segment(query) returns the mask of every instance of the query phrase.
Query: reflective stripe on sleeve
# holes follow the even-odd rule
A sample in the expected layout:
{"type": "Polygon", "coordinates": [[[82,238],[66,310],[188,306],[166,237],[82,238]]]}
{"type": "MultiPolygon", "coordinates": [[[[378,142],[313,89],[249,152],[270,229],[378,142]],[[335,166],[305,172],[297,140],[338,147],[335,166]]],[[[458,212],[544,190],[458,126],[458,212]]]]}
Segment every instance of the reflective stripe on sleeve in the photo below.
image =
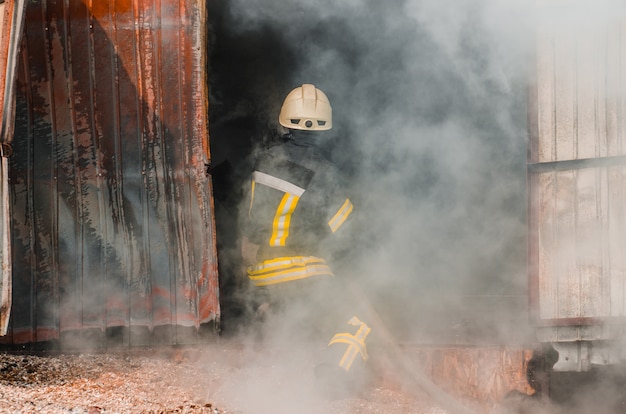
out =
{"type": "Polygon", "coordinates": [[[298,186],[280,178],[272,176],[268,174],[258,171],[254,171],[252,176],[253,180],[258,183],[283,192],[293,194],[299,197],[305,192],[305,189],[298,186]]]}
{"type": "Polygon", "coordinates": [[[252,179],[251,186],[250,204],[249,209],[248,216],[251,217],[251,214],[254,201],[255,187],[255,181],[253,180],[252,179]]]}
{"type": "Polygon", "coordinates": [[[281,257],[264,261],[254,266],[249,267],[247,271],[250,279],[256,286],[263,286],[275,284],[317,276],[333,276],[332,272],[325,260],[315,257],[295,256],[293,257],[281,257]]]}
{"type": "Polygon", "coordinates": [[[346,220],[353,210],[353,206],[349,199],[346,199],[344,203],[333,217],[328,223],[330,228],[333,233],[337,231],[340,227],[346,220]]]}

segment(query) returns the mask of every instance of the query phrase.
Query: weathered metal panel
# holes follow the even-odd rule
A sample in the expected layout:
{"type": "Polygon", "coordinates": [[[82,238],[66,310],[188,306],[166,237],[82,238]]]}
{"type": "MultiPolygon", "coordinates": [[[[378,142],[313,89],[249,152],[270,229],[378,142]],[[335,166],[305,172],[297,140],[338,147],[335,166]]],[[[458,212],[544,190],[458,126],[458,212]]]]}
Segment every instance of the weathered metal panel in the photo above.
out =
{"type": "Polygon", "coordinates": [[[545,24],[538,33],[535,80],[530,94],[529,111],[531,129],[528,164],[529,202],[529,259],[531,312],[537,325],[551,328],[540,329],[540,339],[548,341],[566,341],[604,339],[612,336],[616,331],[605,327],[625,324],[626,258],[623,253],[626,242],[626,32],[625,15],[616,15],[609,23],[545,24]]]}
{"type": "Polygon", "coordinates": [[[153,2],[144,0],[41,1],[28,2],[20,74],[17,112],[15,154],[12,161],[12,189],[15,278],[16,317],[12,319],[10,342],[17,343],[93,337],[102,345],[116,333],[126,345],[143,344],[156,340],[172,344],[196,339],[198,328],[219,321],[217,266],[211,185],[206,166],[209,162],[205,62],[205,2],[190,0],[153,2]]]}
{"type": "Polygon", "coordinates": [[[24,12],[25,4],[24,0],[4,0],[0,6],[0,112],[1,116],[0,135],[2,142],[8,142],[12,141],[14,117],[15,82],[17,63],[24,19],[24,12]]]}
{"type": "Polygon", "coordinates": [[[0,245],[0,335],[6,335],[11,311],[12,295],[12,270],[11,253],[9,185],[9,169],[7,159],[12,153],[10,144],[13,140],[13,132],[15,101],[15,87],[17,60],[22,30],[24,11],[24,0],[10,0],[0,3],[0,245]]]}
{"type": "Polygon", "coordinates": [[[0,335],[6,335],[8,327],[11,310],[12,280],[11,251],[9,193],[8,166],[8,162],[6,157],[0,156],[0,244],[0,272],[0,335]]]}

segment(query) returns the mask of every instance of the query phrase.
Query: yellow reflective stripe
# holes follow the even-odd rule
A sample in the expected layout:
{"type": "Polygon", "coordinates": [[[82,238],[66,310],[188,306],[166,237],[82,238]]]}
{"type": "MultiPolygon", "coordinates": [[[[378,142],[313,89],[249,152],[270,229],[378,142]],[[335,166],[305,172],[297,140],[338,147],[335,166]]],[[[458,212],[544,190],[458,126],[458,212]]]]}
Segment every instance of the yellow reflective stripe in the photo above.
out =
{"type": "Polygon", "coordinates": [[[247,271],[250,280],[257,286],[264,286],[296,280],[302,279],[314,276],[333,276],[331,269],[324,260],[316,257],[311,257],[295,256],[293,257],[284,257],[265,261],[255,266],[249,267],[247,271]]]}
{"type": "Polygon", "coordinates": [[[354,335],[346,333],[340,333],[342,334],[337,334],[330,340],[329,346],[335,344],[341,343],[349,345],[347,349],[340,360],[339,365],[347,371],[349,370],[358,352],[364,360],[368,359],[366,348],[364,341],[357,339],[354,335]]]}
{"type": "Polygon", "coordinates": [[[348,324],[359,327],[356,334],[354,335],[347,333],[336,334],[329,343],[328,346],[339,343],[343,343],[348,345],[347,349],[340,360],[339,364],[344,370],[349,371],[358,352],[366,362],[368,358],[365,342],[365,339],[369,334],[371,330],[367,325],[354,316],[348,322],[348,324]]]}
{"type": "Polygon", "coordinates": [[[285,193],[277,210],[273,223],[273,232],[269,244],[272,246],[284,246],[286,239],[288,236],[291,216],[299,200],[299,197],[293,194],[285,193]]]}
{"type": "Polygon", "coordinates": [[[326,265],[326,260],[312,256],[292,256],[290,257],[282,257],[266,260],[254,266],[249,267],[248,272],[254,274],[259,274],[270,271],[274,271],[291,267],[299,266],[301,267],[313,264],[322,264],[326,265]]]}
{"type": "Polygon", "coordinates": [[[290,271],[279,273],[273,273],[261,276],[248,276],[256,286],[264,286],[298,280],[320,275],[331,276],[328,266],[313,266],[295,271],[290,271]]]}
{"type": "Polygon", "coordinates": [[[255,182],[256,181],[252,180],[251,185],[251,194],[249,210],[249,217],[251,217],[251,213],[253,205],[254,200],[255,188],[255,182]]]}
{"type": "Polygon", "coordinates": [[[353,210],[353,206],[349,199],[346,199],[344,203],[333,217],[328,223],[330,228],[333,233],[337,231],[339,228],[346,220],[353,210]]]}
{"type": "MultiPolygon", "coordinates": [[[[344,354],[339,364],[344,370],[349,371],[356,357],[357,353],[357,352],[361,352],[354,346],[352,346],[348,348],[348,349],[344,354]]],[[[366,356],[365,356],[361,353],[364,360],[367,360],[366,356]]]]}

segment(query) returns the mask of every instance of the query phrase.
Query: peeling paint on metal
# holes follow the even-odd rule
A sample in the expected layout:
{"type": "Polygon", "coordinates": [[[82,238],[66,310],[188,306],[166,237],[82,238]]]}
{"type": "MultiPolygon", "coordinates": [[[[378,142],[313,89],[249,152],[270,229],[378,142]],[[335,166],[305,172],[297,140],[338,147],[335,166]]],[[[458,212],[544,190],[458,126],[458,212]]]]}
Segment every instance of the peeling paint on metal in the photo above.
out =
{"type": "Polygon", "coordinates": [[[6,157],[12,155],[5,151],[13,140],[13,134],[15,115],[15,88],[17,61],[20,47],[24,14],[24,0],[7,0],[0,5],[0,143],[2,147],[0,154],[0,238],[2,246],[0,252],[0,336],[6,335],[11,314],[12,300],[12,275],[13,271],[11,241],[11,221],[9,167],[6,157]]]}
{"type": "Polygon", "coordinates": [[[22,137],[11,165],[13,206],[23,212],[14,216],[15,266],[20,270],[15,285],[20,316],[12,320],[10,341],[14,343],[62,339],[73,332],[97,331],[102,343],[119,328],[127,329],[121,339],[128,345],[149,343],[153,336],[136,333],[166,327],[165,343],[189,342],[180,327],[199,328],[219,321],[217,261],[210,180],[205,173],[205,165],[209,162],[206,85],[204,66],[204,2],[190,0],[178,2],[137,0],[52,2],[45,1],[28,2],[23,58],[20,68],[17,130],[22,137]]]}

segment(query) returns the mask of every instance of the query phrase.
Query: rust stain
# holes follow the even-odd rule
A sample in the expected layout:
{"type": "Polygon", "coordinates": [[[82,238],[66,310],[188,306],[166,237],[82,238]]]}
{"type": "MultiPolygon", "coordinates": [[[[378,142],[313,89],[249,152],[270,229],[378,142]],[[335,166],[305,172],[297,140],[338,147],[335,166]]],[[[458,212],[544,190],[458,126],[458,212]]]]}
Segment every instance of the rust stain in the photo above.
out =
{"type": "Polygon", "coordinates": [[[26,213],[15,218],[20,261],[19,291],[23,298],[32,297],[37,301],[26,304],[13,324],[13,341],[39,341],[74,329],[141,326],[149,329],[173,323],[196,327],[219,319],[217,264],[210,179],[205,175],[208,141],[206,90],[196,91],[196,85],[205,84],[201,42],[204,25],[199,19],[204,2],[162,0],[161,7],[144,0],[106,2],[103,1],[28,3],[29,35],[25,43],[21,74],[20,120],[16,125],[27,139],[13,163],[17,183],[15,199],[26,213]],[[161,13],[167,11],[168,30],[161,29],[161,13]],[[24,173],[33,175],[32,182],[18,180],[24,173]]]}
{"type": "Polygon", "coordinates": [[[495,401],[501,401],[510,391],[517,391],[530,396],[535,392],[527,380],[527,368],[533,354],[532,350],[512,347],[437,347],[435,348],[424,348],[408,349],[409,353],[414,353],[416,359],[423,369],[437,385],[450,394],[459,398],[474,401],[487,407],[495,401]]]}
{"type": "Polygon", "coordinates": [[[6,83],[7,69],[9,51],[11,46],[10,42],[11,38],[10,34],[12,25],[13,12],[15,5],[15,0],[9,0],[4,3],[0,9],[3,13],[0,17],[2,20],[0,27],[2,31],[0,34],[0,69],[0,118],[4,119],[5,112],[4,107],[5,99],[4,99],[6,83]]]}
{"type": "Polygon", "coordinates": [[[110,14],[111,3],[114,3],[114,7],[117,14],[126,13],[132,11],[132,0],[116,0],[112,1],[104,0],[94,0],[90,1],[86,0],[82,0],[83,4],[88,8],[92,15],[95,19],[99,20],[111,17],[110,14]]]}

